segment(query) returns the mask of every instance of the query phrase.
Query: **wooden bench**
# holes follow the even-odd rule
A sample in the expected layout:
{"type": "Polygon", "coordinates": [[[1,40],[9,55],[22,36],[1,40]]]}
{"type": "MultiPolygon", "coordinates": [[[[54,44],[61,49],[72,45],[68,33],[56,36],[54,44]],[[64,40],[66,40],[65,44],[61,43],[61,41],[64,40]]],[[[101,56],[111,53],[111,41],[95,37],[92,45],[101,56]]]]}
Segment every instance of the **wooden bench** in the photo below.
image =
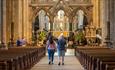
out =
{"type": "Polygon", "coordinates": [[[28,48],[10,48],[7,50],[0,50],[0,67],[1,69],[0,70],[25,70],[30,68],[42,58],[45,54],[45,47],[37,48],[39,47],[33,47],[35,48],[30,47],[28,48]]]}
{"type": "Polygon", "coordinates": [[[7,70],[7,62],[5,61],[0,61],[0,70],[7,70]]]}
{"type": "Polygon", "coordinates": [[[115,59],[112,59],[115,57],[114,53],[115,55],[115,51],[110,49],[111,48],[101,47],[80,47],[82,48],[77,48],[76,50],[76,54],[78,54],[77,58],[78,56],[79,58],[79,59],[82,65],[88,70],[97,70],[95,69],[100,70],[106,69],[107,64],[109,64],[110,66],[110,64],[114,65],[115,59]]]}

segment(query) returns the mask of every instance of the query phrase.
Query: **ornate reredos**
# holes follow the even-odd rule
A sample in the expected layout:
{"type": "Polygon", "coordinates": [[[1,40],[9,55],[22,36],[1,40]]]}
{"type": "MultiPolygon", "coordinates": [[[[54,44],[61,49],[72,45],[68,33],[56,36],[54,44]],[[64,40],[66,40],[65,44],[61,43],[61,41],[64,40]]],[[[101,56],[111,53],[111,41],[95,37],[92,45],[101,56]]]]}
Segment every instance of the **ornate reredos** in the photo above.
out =
{"type": "Polygon", "coordinates": [[[50,15],[55,16],[57,15],[57,13],[60,9],[65,11],[65,15],[67,16],[71,16],[75,14],[72,13],[77,9],[79,8],[86,9],[92,6],[91,1],[92,0],[31,0],[30,7],[31,5],[34,9],[34,14],[33,12],[34,16],[38,13],[36,12],[38,12],[42,9],[43,10],[50,14],[50,15]]]}

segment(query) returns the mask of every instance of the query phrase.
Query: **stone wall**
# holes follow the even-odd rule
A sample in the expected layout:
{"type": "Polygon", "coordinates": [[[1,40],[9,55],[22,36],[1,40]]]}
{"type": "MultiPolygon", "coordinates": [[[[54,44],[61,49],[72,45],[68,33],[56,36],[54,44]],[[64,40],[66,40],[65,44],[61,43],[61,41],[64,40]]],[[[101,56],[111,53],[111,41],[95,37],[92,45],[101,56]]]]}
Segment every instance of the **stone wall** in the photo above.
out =
{"type": "Polygon", "coordinates": [[[2,31],[1,29],[2,33],[1,35],[3,36],[1,37],[2,39],[1,38],[2,42],[6,43],[6,0],[3,0],[3,15],[2,13],[3,17],[2,21],[3,19],[2,26],[2,31]]]}
{"type": "Polygon", "coordinates": [[[108,14],[108,9],[109,11],[108,4],[108,0],[104,1],[106,0],[100,0],[100,8],[99,12],[100,10],[99,16],[100,16],[99,20],[100,24],[100,28],[102,29],[102,45],[105,45],[105,40],[106,42],[105,38],[107,37],[107,28],[108,14]]]}

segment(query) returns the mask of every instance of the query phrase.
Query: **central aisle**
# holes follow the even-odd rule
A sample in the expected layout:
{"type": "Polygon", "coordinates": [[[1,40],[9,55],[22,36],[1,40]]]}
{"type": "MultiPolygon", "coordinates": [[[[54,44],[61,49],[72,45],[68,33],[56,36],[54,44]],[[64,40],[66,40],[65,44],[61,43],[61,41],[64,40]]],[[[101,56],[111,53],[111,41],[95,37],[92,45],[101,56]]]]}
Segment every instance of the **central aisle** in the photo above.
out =
{"type": "Polygon", "coordinates": [[[30,70],[85,70],[83,68],[76,57],[74,56],[65,56],[65,65],[62,65],[58,66],[58,58],[59,57],[55,56],[54,60],[55,58],[54,63],[53,65],[48,65],[48,57],[47,56],[43,58],[30,70]]]}

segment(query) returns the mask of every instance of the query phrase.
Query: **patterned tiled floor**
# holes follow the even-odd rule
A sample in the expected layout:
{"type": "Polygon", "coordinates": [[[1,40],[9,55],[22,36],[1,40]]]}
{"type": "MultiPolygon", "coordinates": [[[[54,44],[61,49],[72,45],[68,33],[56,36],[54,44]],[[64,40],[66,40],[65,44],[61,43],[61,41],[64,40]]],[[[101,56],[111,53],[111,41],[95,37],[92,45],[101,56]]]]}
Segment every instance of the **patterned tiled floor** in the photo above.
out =
{"type": "Polygon", "coordinates": [[[41,61],[37,63],[31,70],[84,70],[82,66],[81,66],[79,62],[75,56],[65,56],[65,65],[62,65],[58,66],[58,58],[59,57],[55,56],[54,60],[55,58],[54,63],[53,65],[48,65],[48,60],[47,56],[45,57],[44,58],[40,60],[41,61]]]}

